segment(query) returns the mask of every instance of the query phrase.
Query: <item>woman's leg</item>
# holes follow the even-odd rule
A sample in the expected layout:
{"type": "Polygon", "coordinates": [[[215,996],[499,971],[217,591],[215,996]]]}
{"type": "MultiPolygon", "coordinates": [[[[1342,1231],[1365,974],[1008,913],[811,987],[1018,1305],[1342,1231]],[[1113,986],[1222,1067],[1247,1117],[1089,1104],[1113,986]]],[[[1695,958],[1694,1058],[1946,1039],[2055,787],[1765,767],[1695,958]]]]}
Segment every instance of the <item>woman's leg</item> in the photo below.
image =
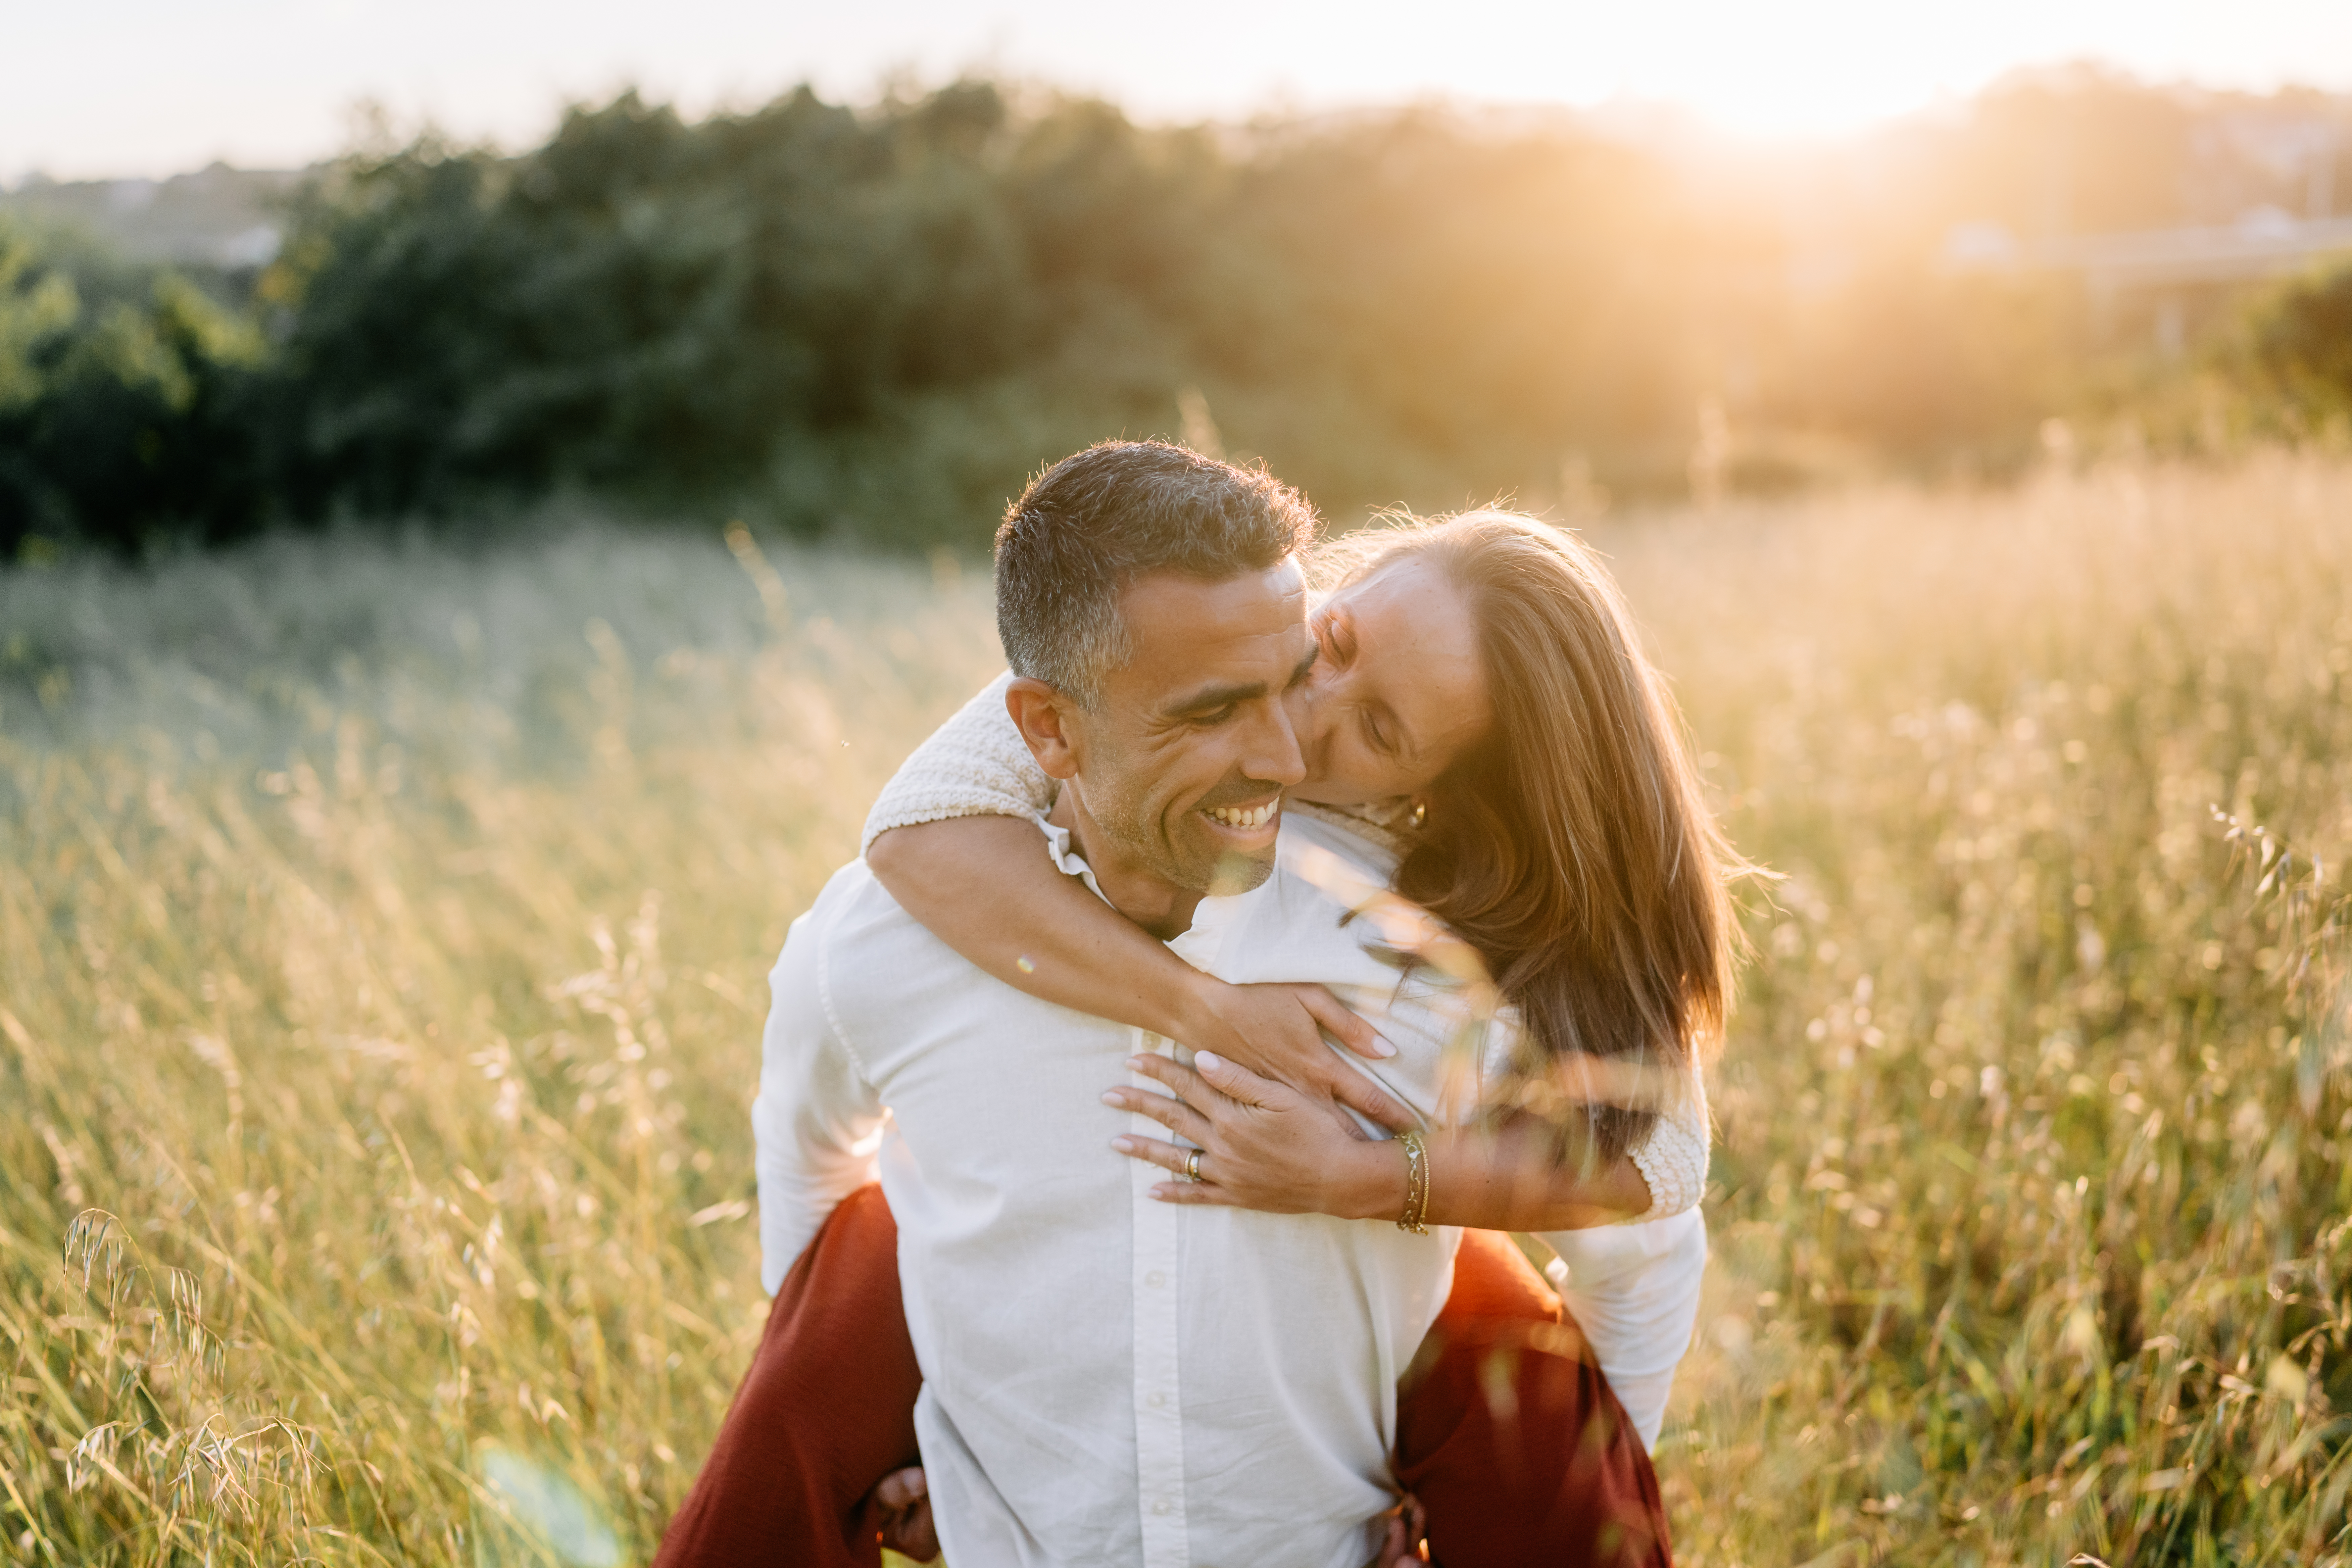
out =
{"type": "Polygon", "coordinates": [[[881,1511],[872,1489],[891,1470],[919,1463],[912,1417],[922,1379],[905,1324],[897,1263],[895,1223],[878,1186],[868,1185],[841,1203],[787,1275],[773,1302],[759,1349],[694,1488],[665,1533],[654,1568],[877,1568],[881,1511]]]}
{"type": "Polygon", "coordinates": [[[1538,1562],[1551,1568],[1664,1568],[1671,1563],[1664,1508],[1648,1454],[1558,1298],[1506,1235],[1465,1231],[1452,1294],[1400,1389],[1397,1479],[1425,1507],[1431,1559],[1444,1568],[1501,1568],[1538,1562]]]}

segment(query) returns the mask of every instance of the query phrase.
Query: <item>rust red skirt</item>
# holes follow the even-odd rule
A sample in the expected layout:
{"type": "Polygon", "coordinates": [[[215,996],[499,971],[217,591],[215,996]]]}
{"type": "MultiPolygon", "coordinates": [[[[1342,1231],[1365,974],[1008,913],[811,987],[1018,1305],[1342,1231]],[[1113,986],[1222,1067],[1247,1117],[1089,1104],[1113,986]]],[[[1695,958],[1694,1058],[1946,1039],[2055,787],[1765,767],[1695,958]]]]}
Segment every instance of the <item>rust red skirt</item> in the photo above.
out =
{"type": "MultiPolygon", "coordinates": [[[[1400,1388],[1395,1478],[1423,1505],[1430,1559],[1446,1568],[1665,1568],[1671,1562],[1664,1509],[1648,1455],[1559,1300],[1504,1235],[1465,1232],[1452,1293],[1400,1388]]],[[[655,1568],[875,1568],[879,1563],[877,1481],[893,1470],[919,1463],[912,1411],[922,1380],[902,1313],[895,1224],[878,1187],[866,1186],[841,1204],[789,1273],[776,1297],[758,1351],[694,1488],[666,1532],[655,1568]]]]}

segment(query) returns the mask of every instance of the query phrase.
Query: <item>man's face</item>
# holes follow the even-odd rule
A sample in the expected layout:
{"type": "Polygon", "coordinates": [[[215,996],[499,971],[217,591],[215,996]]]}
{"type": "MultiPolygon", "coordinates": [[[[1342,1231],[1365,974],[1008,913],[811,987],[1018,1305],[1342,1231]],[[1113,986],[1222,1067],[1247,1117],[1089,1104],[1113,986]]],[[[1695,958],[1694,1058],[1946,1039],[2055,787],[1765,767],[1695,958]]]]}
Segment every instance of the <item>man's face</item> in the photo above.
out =
{"type": "Polygon", "coordinates": [[[1213,583],[1167,572],[1140,578],[1127,588],[1120,604],[1135,650],[1132,659],[1107,678],[1099,702],[1068,716],[1076,790],[1097,841],[1089,853],[1115,855],[1128,869],[1195,893],[1230,894],[1257,887],[1273,867],[1282,792],[1304,777],[1304,765],[1284,699],[1307,675],[1317,655],[1306,621],[1307,597],[1301,569],[1293,559],[1272,570],[1213,583]]]}

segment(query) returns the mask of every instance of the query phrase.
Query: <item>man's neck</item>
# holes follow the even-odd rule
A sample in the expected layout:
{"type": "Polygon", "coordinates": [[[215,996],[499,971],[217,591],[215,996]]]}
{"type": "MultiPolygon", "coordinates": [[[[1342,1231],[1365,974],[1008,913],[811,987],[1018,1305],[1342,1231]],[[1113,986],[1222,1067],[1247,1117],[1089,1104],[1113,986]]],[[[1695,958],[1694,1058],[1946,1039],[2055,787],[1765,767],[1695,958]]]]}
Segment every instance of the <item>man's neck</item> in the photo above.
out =
{"type": "Polygon", "coordinates": [[[1150,872],[1133,867],[1122,858],[1084,809],[1077,786],[1066,783],[1047,821],[1070,832],[1077,856],[1086,862],[1102,893],[1117,911],[1160,941],[1170,941],[1189,930],[1202,893],[1181,888],[1150,872]]]}

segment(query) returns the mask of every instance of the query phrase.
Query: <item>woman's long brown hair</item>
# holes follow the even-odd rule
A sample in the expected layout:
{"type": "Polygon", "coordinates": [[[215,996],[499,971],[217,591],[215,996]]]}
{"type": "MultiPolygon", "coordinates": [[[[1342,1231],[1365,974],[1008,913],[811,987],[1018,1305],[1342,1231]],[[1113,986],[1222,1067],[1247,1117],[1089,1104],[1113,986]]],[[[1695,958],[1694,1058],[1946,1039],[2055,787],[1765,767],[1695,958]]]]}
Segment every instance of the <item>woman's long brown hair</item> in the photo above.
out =
{"type": "Polygon", "coordinates": [[[1738,934],[1727,883],[1746,868],[1708,811],[1673,698],[1643,651],[1622,596],[1593,552],[1572,535],[1508,511],[1485,510],[1335,541],[1324,570],[1345,584],[1410,554],[1437,566],[1465,597],[1478,634],[1494,721],[1429,791],[1426,823],[1397,872],[1396,890],[1438,917],[1481,954],[1526,1031],[1521,1100],[1543,1109],[1546,1089],[1597,1057],[1616,1065],[1612,1079],[1652,1086],[1646,1092],[1549,1095],[1569,1152],[1612,1162],[1645,1141],[1659,1110],[1687,1083],[1693,1056],[1719,1040],[1729,1001],[1738,934]]]}

